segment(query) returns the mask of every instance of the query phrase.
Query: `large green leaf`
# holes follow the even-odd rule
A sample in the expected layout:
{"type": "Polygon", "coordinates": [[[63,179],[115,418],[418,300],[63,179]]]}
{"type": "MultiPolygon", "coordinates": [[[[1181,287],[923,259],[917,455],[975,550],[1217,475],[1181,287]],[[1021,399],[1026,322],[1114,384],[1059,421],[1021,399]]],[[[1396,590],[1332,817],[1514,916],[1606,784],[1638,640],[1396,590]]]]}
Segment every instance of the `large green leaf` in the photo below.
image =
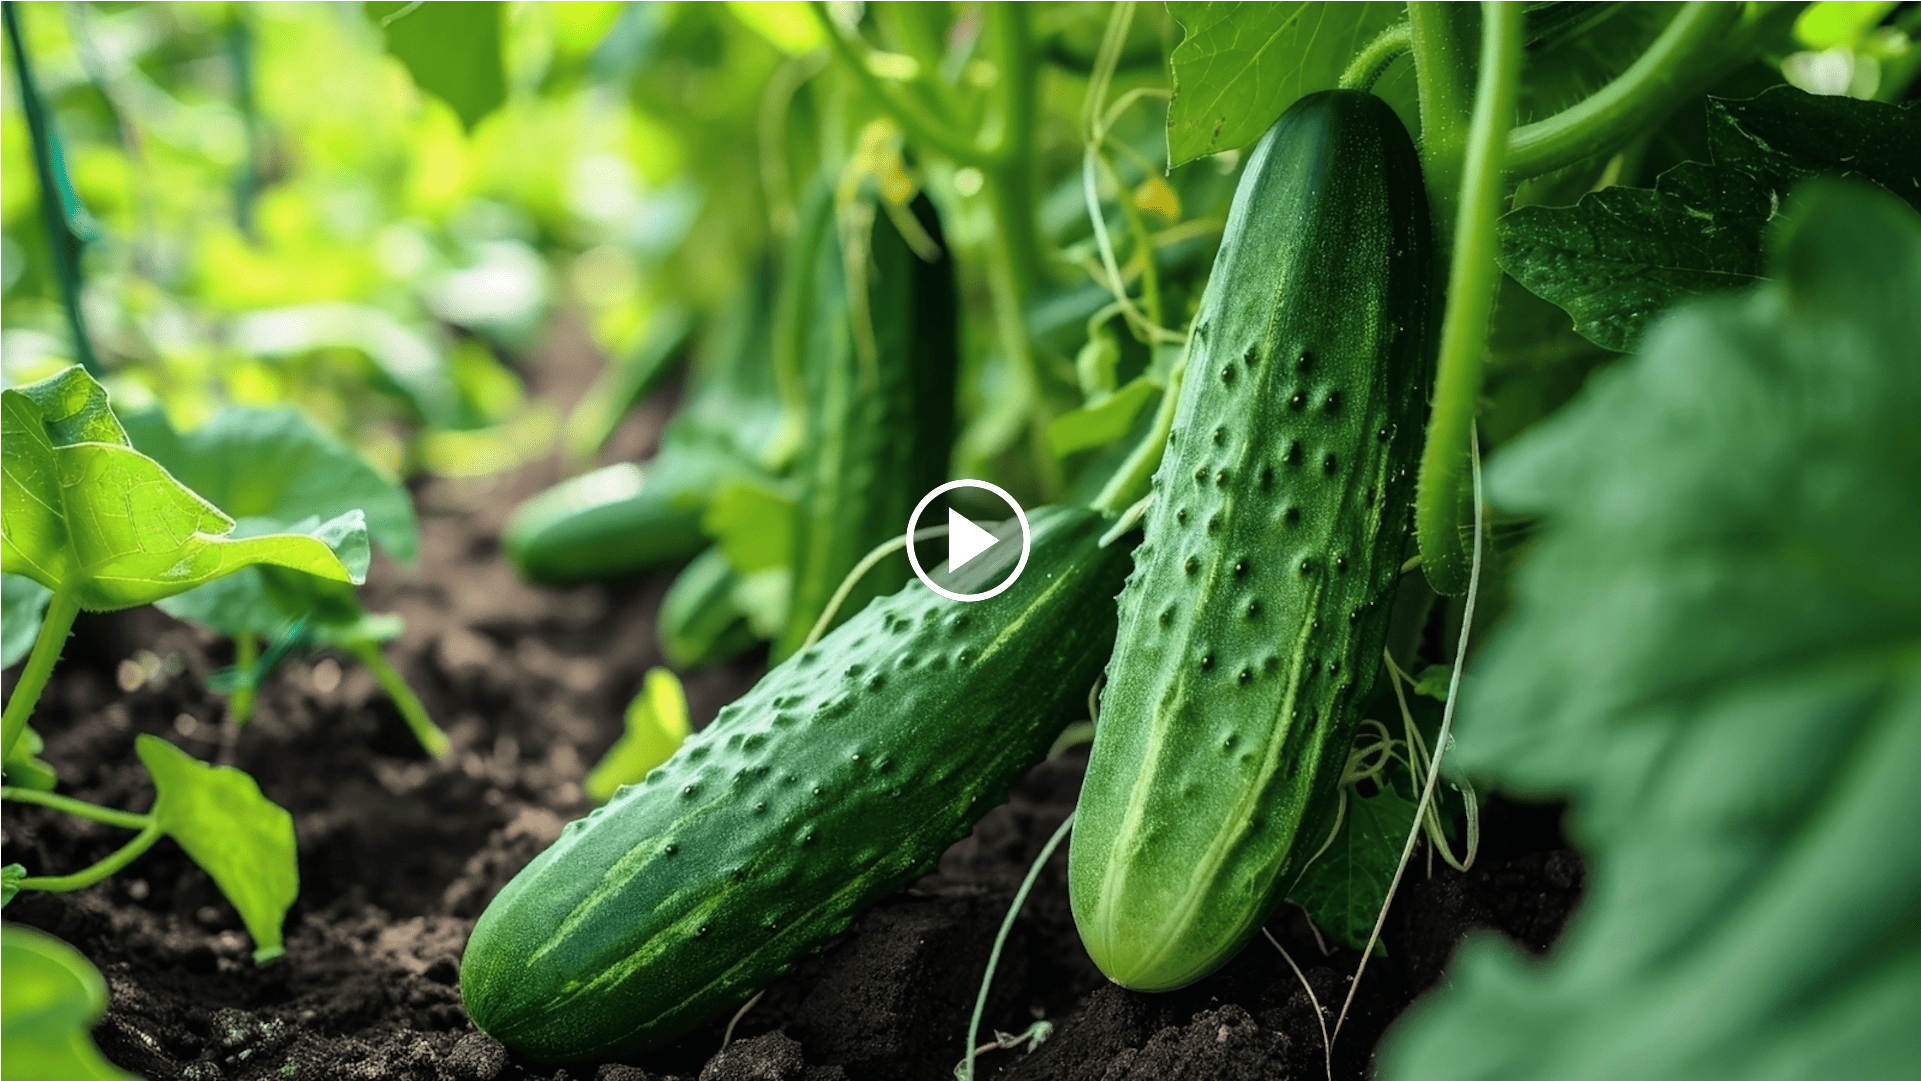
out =
{"type": "Polygon", "coordinates": [[[1174,95],[1168,110],[1168,161],[1173,168],[1204,155],[1241,148],[1255,141],[1299,96],[1334,87],[1345,66],[1377,33],[1406,18],[1404,4],[1375,2],[1334,3],[1318,2],[1250,3],[1214,2],[1171,2],[1167,8],[1186,32],[1171,56],[1174,95]]]}
{"type": "Polygon", "coordinates": [[[105,390],[77,365],[37,383],[0,392],[4,501],[0,569],[32,578],[50,589],[74,589],[83,609],[111,610],[154,602],[253,564],[272,564],[324,578],[358,583],[364,577],[368,556],[367,532],[355,513],[331,523],[327,541],[304,535],[272,534],[242,539],[231,537],[235,522],[174,479],[156,462],[133,449],[108,407],[105,390]]]}
{"type": "Polygon", "coordinates": [[[12,923],[0,928],[0,964],[6,975],[0,986],[0,1042],[0,1081],[136,1081],[133,1076],[108,1063],[94,1044],[89,1030],[107,1009],[107,989],[99,972],[81,953],[52,935],[12,923]]]}
{"type": "MultiPolygon", "coordinates": [[[[364,511],[369,536],[398,559],[411,560],[418,548],[418,531],[410,497],[401,485],[385,477],[352,450],[318,428],[297,409],[229,407],[192,433],[177,434],[157,410],[133,415],[125,422],[134,445],[238,522],[235,537],[282,532],[313,533],[324,518],[332,524],[352,510],[364,511]]],[[[276,569],[248,568],[157,603],[170,615],[202,624],[226,635],[274,633],[289,620],[313,617],[317,629],[350,627],[367,618],[349,585],[276,569]]]]}
{"type": "Polygon", "coordinates": [[[450,104],[468,131],[506,101],[506,83],[502,47],[502,23],[507,6],[488,0],[442,0],[424,4],[411,0],[375,0],[364,5],[367,13],[384,32],[389,53],[405,65],[418,87],[450,104]]]}
{"type": "Polygon", "coordinates": [[[1790,87],[1778,87],[1749,100],[1711,100],[1709,110],[1710,164],[1688,162],[1662,173],[1653,189],[1610,187],[1584,196],[1575,207],[1527,206],[1506,215],[1501,222],[1502,267],[1531,291],[1568,311],[1579,334],[1608,349],[1631,350],[1650,320],[1680,299],[1750,286],[1765,270],[1764,229],[1793,183],[1817,172],[1855,176],[1881,184],[1921,209],[1921,110],[1852,99],[1818,97],[1790,87]]]}
{"type": "Polygon", "coordinates": [[[1641,356],[1594,379],[1581,399],[1496,458],[1488,477],[1498,503],[1544,515],[1548,524],[1520,571],[1512,615],[1473,667],[1460,715],[1459,760],[1515,792],[1571,798],[1571,829],[1591,860],[1590,895],[1548,960],[1538,965],[1486,938],[1463,946],[1444,988],[1414,1010],[1384,1050],[1381,1077],[1401,1081],[1467,1078],[1680,1081],[1912,1076],[1921,1006],[1921,651],[1921,423],[1921,217],[1880,189],[1817,180],[1791,198],[1767,282],[1745,296],[1694,303],[1652,328],[1641,356]]]}
{"type": "Polygon", "coordinates": [[[307,517],[326,522],[356,508],[364,513],[369,538],[397,560],[411,563],[418,550],[418,529],[410,495],[400,483],[385,476],[353,450],[317,426],[301,410],[288,406],[266,408],[230,406],[190,433],[176,433],[160,411],[145,411],[122,418],[133,447],[160,463],[176,479],[244,525],[258,519],[280,530],[307,517]]]}
{"type": "Polygon", "coordinates": [[[255,961],[267,961],[283,954],[282,923],[298,892],[297,854],[292,816],[263,795],[253,777],[235,768],[202,764],[159,737],[143,734],[138,737],[135,750],[153,778],[157,796],[151,813],[160,825],[215,882],[241,916],[255,944],[255,961]]]}
{"type": "Polygon", "coordinates": [[[1367,799],[1350,792],[1344,817],[1332,842],[1308,868],[1290,892],[1290,899],[1301,905],[1327,937],[1355,951],[1366,946],[1414,820],[1415,803],[1388,786],[1367,799]]]}

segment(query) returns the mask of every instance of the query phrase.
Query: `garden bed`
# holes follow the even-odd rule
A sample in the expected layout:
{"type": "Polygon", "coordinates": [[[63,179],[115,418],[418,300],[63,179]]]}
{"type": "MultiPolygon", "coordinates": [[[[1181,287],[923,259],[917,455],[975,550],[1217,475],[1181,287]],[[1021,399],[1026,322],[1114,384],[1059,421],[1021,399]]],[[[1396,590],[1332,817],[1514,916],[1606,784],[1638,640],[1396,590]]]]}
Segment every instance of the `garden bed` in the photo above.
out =
{"type": "MultiPolygon", "coordinates": [[[[1036,768],[928,875],[861,915],[851,929],[780,978],[739,1022],[727,1054],[717,1055],[729,1017],[717,1017],[674,1044],[621,1065],[525,1063],[476,1031],[459,1003],[459,963],[468,932],[490,897],[586,805],[579,781],[619,733],[621,710],[648,667],[661,663],[654,618],[671,573],[619,586],[550,591],[523,585],[500,556],[496,536],[512,506],[556,476],[548,462],[486,482],[435,480],[418,489],[422,551],[413,569],[378,563],[364,595],[369,610],[399,612],[409,629],[388,652],[453,741],[445,760],[428,759],[364,669],[316,657],[289,662],[264,689],[258,717],[235,741],[231,758],[294,816],[300,851],[301,895],[286,923],[286,956],[257,968],[239,919],[208,878],[169,840],[103,885],[72,895],[22,893],[7,914],[76,945],[107,977],[111,1007],[94,1035],[109,1058],[153,1081],[280,1078],[557,1079],[945,1079],[962,1053],[965,1027],[993,938],[1023,874],[1074,803],[1087,754],[1082,746],[1036,768]]],[[[1264,938],[1214,975],[1174,994],[1140,995],[1107,983],[1078,944],[1067,902],[1064,847],[1040,877],[1002,958],[982,1030],[1020,1031],[1043,1016],[1057,1026],[1039,1050],[992,1050],[980,1057],[979,1076],[1039,1080],[1325,1077],[1320,1030],[1300,981],[1264,938]]],[[[222,702],[204,688],[206,673],[231,661],[229,645],[149,608],[82,618],[35,717],[67,793],[105,805],[144,808],[152,794],[131,747],[138,732],[157,733],[203,761],[223,755],[222,702]],[[127,691],[121,666],[147,649],[161,660],[154,677],[127,691]]],[[[1454,945],[1474,927],[1493,927],[1538,952],[1550,944],[1578,895],[1582,867],[1560,834],[1558,810],[1496,801],[1484,812],[1481,858],[1469,874],[1415,864],[1335,1051],[1335,1077],[1364,1077],[1383,1029],[1435,980],[1454,945]]],[[[121,831],[33,806],[6,805],[6,857],[38,870],[84,867],[125,840],[121,831]]],[[[1351,950],[1323,953],[1301,911],[1287,905],[1269,923],[1333,1019],[1358,958],[1351,950]]],[[[762,652],[741,663],[682,675],[697,728],[753,683],[764,665],[762,652]]],[[[536,372],[565,397],[592,365],[564,326],[536,372]]],[[[647,452],[674,396],[670,388],[628,422],[612,453],[647,452]]]]}

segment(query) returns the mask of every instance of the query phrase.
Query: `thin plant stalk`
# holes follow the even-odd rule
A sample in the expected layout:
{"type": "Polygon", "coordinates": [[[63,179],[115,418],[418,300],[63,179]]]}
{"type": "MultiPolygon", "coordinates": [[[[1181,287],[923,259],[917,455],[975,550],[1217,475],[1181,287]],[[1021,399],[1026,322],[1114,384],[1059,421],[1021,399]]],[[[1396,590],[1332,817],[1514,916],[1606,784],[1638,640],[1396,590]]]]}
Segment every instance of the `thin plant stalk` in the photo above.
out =
{"type": "Polygon", "coordinates": [[[25,727],[60,655],[79,609],[78,592],[67,587],[54,591],[30,655],[0,718],[0,758],[10,754],[25,727]]]}
{"type": "Polygon", "coordinates": [[[973,1081],[979,1029],[991,986],[991,980],[1014,922],[1041,870],[1068,834],[1074,821],[1074,814],[1070,813],[1045,844],[1029,869],[1014,897],[995,939],[967,1031],[965,1055],[959,1075],[962,1081],[973,1081]]]}
{"type": "Polygon", "coordinates": [[[348,643],[347,650],[368,669],[396,706],[405,722],[423,748],[436,757],[442,757],[448,752],[450,745],[445,733],[434,723],[411,688],[386,658],[377,643],[368,638],[348,643]]]}
{"type": "Polygon", "coordinates": [[[1423,827],[1423,819],[1432,803],[1444,755],[1449,745],[1478,593],[1483,551],[1481,522],[1483,501],[1478,442],[1471,434],[1470,456],[1474,512],[1474,544],[1463,617],[1441,725],[1437,733],[1435,752],[1429,762],[1419,802],[1394,875],[1390,883],[1334,1028],[1333,1035],[1337,1038],[1357,991],[1369,957],[1382,932],[1388,911],[1423,827]]]}
{"type": "Polygon", "coordinates": [[[22,878],[18,884],[20,889],[56,893],[74,892],[92,886],[116,873],[153,846],[163,834],[160,824],[150,816],[141,816],[147,820],[136,836],[113,853],[89,867],[68,875],[22,878]]]}
{"type": "Polygon", "coordinates": [[[3,15],[6,35],[13,52],[22,110],[27,120],[42,217],[76,360],[92,375],[99,378],[104,372],[95,354],[81,307],[81,294],[84,284],[82,262],[86,238],[77,232],[66,203],[73,193],[53,121],[38,85],[25,44],[17,3],[5,3],[3,15]]]}
{"type": "Polygon", "coordinates": [[[254,634],[244,631],[234,636],[235,650],[235,668],[241,677],[228,701],[228,718],[230,725],[237,728],[248,723],[254,715],[258,689],[255,685],[261,674],[257,669],[259,654],[258,642],[254,634]]]}
{"type": "Polygon", "coordinates": [[[152,820],[152,815],[124,811],[101,806],[54,793],[8,786],[0,787],[0,800],[39,805],[81,818],[120,828],[137,830],[144,829],[152,820]]]}

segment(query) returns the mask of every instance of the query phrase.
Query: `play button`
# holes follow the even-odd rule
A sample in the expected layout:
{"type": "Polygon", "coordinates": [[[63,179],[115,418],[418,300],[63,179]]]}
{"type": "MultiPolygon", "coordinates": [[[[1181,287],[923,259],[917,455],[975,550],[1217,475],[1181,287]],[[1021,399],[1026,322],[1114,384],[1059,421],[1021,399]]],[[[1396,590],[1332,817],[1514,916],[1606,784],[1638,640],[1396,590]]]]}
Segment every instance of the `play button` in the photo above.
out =
{"type": "Polygon", "coordinates": [[[1012,496],[995,484],[978,480],[954,480],[937,487],[920,500],[906,526],[910,540],[905,550],[915,574],[928,588],[950,600],[966,602],[990,599],[1010,587],[1027,565],[1031,547],[1031,532],[1025,513],[1012,496]],[[915,541],[930,539],[917,533],[918,522],[931,503],[938,497],[959,488],[972,488],[987,492],[1011,509],[1014,518],[990,529],[948,506],[945,528],[926,531],[933,539],[946,532],[947,562],[930,574],[923,566],[915,541]],[[1017,523],[1021,542],[1017,560],[1011,546],[1002,543],[1011,539],[1017,523]]]}
{"type": "Polygon", "coordinates": [[[948,520],[948,565],[950,570],[958,569],[999,542],[998,538],[949,507],[947,514],[948,520]]]}

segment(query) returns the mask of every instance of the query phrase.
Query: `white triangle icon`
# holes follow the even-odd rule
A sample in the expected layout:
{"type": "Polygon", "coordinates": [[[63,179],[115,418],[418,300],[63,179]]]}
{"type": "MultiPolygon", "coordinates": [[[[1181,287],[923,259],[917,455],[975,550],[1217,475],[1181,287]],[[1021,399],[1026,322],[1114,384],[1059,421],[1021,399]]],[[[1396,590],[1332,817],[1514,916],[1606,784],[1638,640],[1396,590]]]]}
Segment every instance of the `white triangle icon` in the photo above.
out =
{"type": "Polygon", "coordinates": [[[999,539],[950,508],[948,512],[948,565],[950,570],[957,569],[998,543],[999,539]]]}

